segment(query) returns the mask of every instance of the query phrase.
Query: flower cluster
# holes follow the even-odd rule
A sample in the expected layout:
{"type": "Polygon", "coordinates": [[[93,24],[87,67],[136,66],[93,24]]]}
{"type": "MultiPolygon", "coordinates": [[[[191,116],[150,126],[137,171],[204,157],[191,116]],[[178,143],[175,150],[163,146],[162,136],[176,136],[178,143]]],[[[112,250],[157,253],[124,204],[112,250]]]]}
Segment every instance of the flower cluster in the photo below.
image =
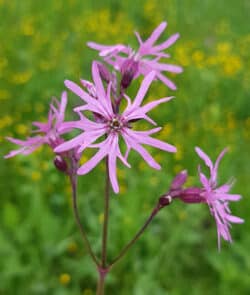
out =
{"type": "MultiPolygon", "coordinates": [[[[144,101],[150,87],[154,80],[159,80],[172,90],[176,89],[175,84],[163,74],[164,72],[181,73],[183,69],[179,66],[162,62],[162,60],[171,57],[165,51],[179,38],[179,34],[174,34],[160,44],[156,44],[168,24],[163,21],[144,42],[138,32],[135,33],[140,47],[136,50],[122,44],[107,46],[88,41],[88,46],[98,51],[102,61],[92,61],[92,81],[81,80],[79,85],[72,81],[66,80],[65,87],[81,99],[81,104],[72,110],[78,115],[78,120],[64,122],[67,99],[67,93],[63,92],[60,103],[54,98],[51,103],[47,123],[36,122],[32,124],[38,128],[35,132],[38,135],[22,140],[8,138],[8,140],[20,146],[20,148],[9,153],[6,158],[12,157],[18,154],[28,155],[43,144],[49,145],[55,153],[54,163],[56,167],[72,176],[87,174],[103,160],[106,160],[110,182],[115,193],[119,193],[119,186],[117,178],[117,158],[129,168],[128,157],[131,150],[135,150],[149,166],[155,169],[160,169],[161,167],[143,145],[145,145],[172,153],[176,152],[176,147],[151,136],[162,128],[158,127],[147,130],[134,130],[134,123],[140,120],[144,120],[156,127],[157,123],[147,114],[154,108],[161,104],[172,100],[173,96],[165,97],[146,103],[144,101]],[[143,79],[136,95],[131,99],[127,94],[128,87],[142,74],[143,79]],[[80,167],[79,161],[81,154],[87,149],[97,149],[96,154],[80,167]],[[78,135],[66,141],[62,135],[76,129],[81,131],[78,135]],[[72,170],[68,171],[67,160],[71,163],[72,170]],[[123,155],[121,147],[122,142],[126,150],[123,155]]],[[[218,245],[220,248],[220,237],[231,242],[231,236],[229,231],[230,223],[242,223],[243,220],[232,215],[229,206],[229,201],[238,201],[242,196],[228,193],[232,186],[232,181],[221,186],[217,186],[217,177],[218,165],[226,150],[222,151],[214,165],[210,159],[200,148],[196,148],[197,155],[203,160],[210,170],[210,178],[206,178],[199,167],[199,176],[202,187],[191,187],[183,188],[187,178],[187,171],[183,171],[176,176],[172,182],[170,190],[159,199],[159,208],[169,205],[172,199],[179,199],[188,204],[197,203],[206,203],[217,225],[218,239],[218,245]]]]}

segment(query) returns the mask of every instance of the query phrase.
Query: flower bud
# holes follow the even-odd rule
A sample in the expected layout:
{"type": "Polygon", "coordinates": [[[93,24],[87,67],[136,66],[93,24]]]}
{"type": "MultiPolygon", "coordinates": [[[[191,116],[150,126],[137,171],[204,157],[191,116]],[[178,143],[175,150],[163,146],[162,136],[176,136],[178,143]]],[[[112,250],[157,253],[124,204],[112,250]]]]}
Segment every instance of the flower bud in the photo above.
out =
{"type": "Polygon", "coordinates": [[[54,159],[54,164],[57,169],[62,172],[66,173],[68,169],[68,167],[67,163],[63,158],[62,156],[58,155],[56,155],[54,159]]]}
{"type": "Polygon", "coordinates": [[[172,201],[172,197],[169,195],[164,195],[160,197],[159,200],[159,204],[161,208],[169,205],[172,201]]]}
{"type": "Polygon", "coordinates": [[[184,170],[182,171],[178,174],[176,175],[171,184],[171,190],[175,190],[181,188],[184,183],[186,182],[188,174],[187,175],[187,170],[184,170]]]}
{"type": "Polygon", "coordinates": [[[189,188],[182,190],[178,197],[184,202],[187,203],[202,203],[206,201],[202,195],[202,189],[201,189],[197,187],[193,187],[189,188]]]}
{"type": "Polygon", "coordinates": [[[112,76],[110,72],[107,67],[103,64],[99,62],[97,62],[98,69],[101,77],[103,81],[107,82],[108,84],[111,80],[112,82],[112,76]]]}
{"type": "Polygon", "coordinates": [[[138,70],[138,62],[131,58],[132,59],[128,59],[122,64],[121,69],[122,76],[121,81],[121,88],[124,89],[128,88],[132,81],[138,70]]]}

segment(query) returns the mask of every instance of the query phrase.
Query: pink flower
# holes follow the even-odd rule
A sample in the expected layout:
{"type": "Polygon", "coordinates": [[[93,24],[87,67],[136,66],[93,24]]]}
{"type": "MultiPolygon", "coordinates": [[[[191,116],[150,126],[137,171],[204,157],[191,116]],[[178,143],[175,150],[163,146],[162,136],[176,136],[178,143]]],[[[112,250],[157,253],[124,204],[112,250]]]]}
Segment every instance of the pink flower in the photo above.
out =
{"type": "Polygon", "coordinates": [[[241,218],[231,215],[231,212],[229,208],[229,201],[236,201],[240,200],[241,196],[237,194],[230,194],[229,192],[233,184],[232,182],[219,186],[217,184],[217,178],[218,166],[220,161],[224,155],[227,150],[225,149],[221,152],[216,161],[214,165],[210,159],[200,148],[196,147],[195,149],[200,158],[203,160],[208,167],[210,171],[210,176],[209,180],[201,171],[199,166],[199,172],[200,180],[203,186],[203,188],[200,194],[201,198],[207,203],[210,209],[211,214],[215,219],[217,227],[218,241],[218,247],[220,250],[220,237],[227,241],[232,242],[232,239],[229,230],[231,223],[241,223],[245,222],[241,218]]]}
{"type": "Polygon", "coordinates": [[[176,88],[175,84],[162,73],[163,72],[181,73],[183,69],[179,66],[159,62],[161,58],[168,58],[171,56],[163,51],[176,42],[179,37],[178,33],[171,36],[165,41],[163,43],[156,45],[155,43],[166,28],[167,24],[166,22],[162,22],[153,32],[147,40],[143,41],[137,31],[135,34],[139,43],[139,47],[137,51],[134,51],[131,47],[122,45],[120,44],[112,46],[108,46],[102,45],[92,42],[87,42],[88,46],[94,49],[99,51],[99,55],[103,57],[106,62],[114,66],[114,68],[125,73],[127,77],[132,72],[134,79],[140,75],[146,76],[148,74],[153,70],[156,72],[155,78],[159,79],[167,86],[174,91],[176,88]],[[136,74],[132,71],[136,68],[136,74]],[[128,72],[126,74],[126,67],[128,72]]]}
{"type": "Polygon", "coordinates": [[[31,153],[42,145],[47,143],[51,148],[55,148],[55,147],[63,142],[63,140],[60,136],[63,132],[59,131],[59,128],[62,124],[64,120],[64,116],[67,103],[67,93],[63,91],[60,104],[55,98],[52,101],[48,115],[48,119],[47,123],[33,122],[32,124],[38,128],[32,132],[42,134],[31,137],[29,137],[25,140],[21,140],[9,137],[6,138],[11,142],[17,145],[21,146],[21,148],[12,151],[5,156],[5,158],[9,158],[19,154],[27,155],[31,153]]]}
{"type": "Polygon", "coordinates": [[[99,149],[95,155],[78,169],[78,174],[85,174],[92,170],[100,161],[106,157],[108,158],[109,176],[114,192],[118,193],[119,189],[116,172],[116,163],[118,157],[126,166],[130,167],[127,161],[127,157],[130,150],[134,148],[150,166],[155,169],[160,169],[160,166],[142,145],[144,144],[155,147],[168,152],[176,152],[176,147],[149,136],[157,132],[162,128],[157,128],[146,131],[138,131],[132,130],[132,122],[136,120],[143,119],[155,124],[153,120],[148,117],[147,113],[152,109],[161,103],[169,101],[172,97],[166,97],[147,104],[143,106],[141,106],[143,100],[151,83],[154,79],[155,73],[152,72],[145,77],[137,94],[133,102],[126,95],[127,105],[123,113],[116,113],[112,104],[111,95],[111,82],[105,91],[96,62],[94,62],[92,68],[92,73],[96,94],[96,99],[91,96],[76,84],[70,81],[65,81],[66,87],[80,97],[86,104],[75,109],[79,114],[81,120],[77,121],[64,123],[60,129],[63,133],[66,129],[73,128],[77,128],[83,131],[81,134],[55,148],[55,152],[63,152],[76,147],[78,153],[82,152],[87,148],[97,148],[99,149]],[[100,120],[96,121],[91,121],[82,114],[81,111],[89,111],[99,115],[100,120]],[[125,158],[121,153],[119,145],[120,136],[122,137],[127,147],[127,152],[125,158]],[[99,143],[95,142],[104,135],[105,139],[99,143]]]}

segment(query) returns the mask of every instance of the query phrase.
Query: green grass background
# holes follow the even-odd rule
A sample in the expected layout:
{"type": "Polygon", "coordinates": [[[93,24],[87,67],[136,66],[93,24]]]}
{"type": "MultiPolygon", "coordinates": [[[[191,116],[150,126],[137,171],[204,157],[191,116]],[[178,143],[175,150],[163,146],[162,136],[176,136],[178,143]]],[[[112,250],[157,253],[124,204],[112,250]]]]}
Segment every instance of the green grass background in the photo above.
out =
{"type": "MultiPolygon", "coordinates": [[[[159,172],[152,171],[134,152],[129,159],[133,166],[130,170],[119,165],[120,196],[112,195],[111,206],[109,245],[109,258],[114,257],[125,243],[130,239],[147,217],[158,196],[165,192],[173,176],[184,168],[189,169],[189,185],[196,184],[198,159],[194,152],[194,147],[199,144],[214,160],[222,148],[228,146],[230,151],[221,163],[220,174],[222,182],[234,175],[237,179],[233,192],[242,194],[243,198],[238,204],[232,204],[233,213],[245,219],[245,224],[232,227],[233,245],[222,243],[222,251],[218,253],[216,231],[214,221],[205,205],[186,205],[177,201],[160,213],[143,237],[122,261],[113,270],[107,280],[107,294],[134,295],[171,295],[250,294],[250,247],[249,196],[250,100],[250,27],[249,22],[250,0],[197,0],[95,1],[70,0],[64,1],[0,0],[0,102],[1,156],[14,147],[5,141],[4,136],[24,138],[28,136],[32,120],[46,120],[48,105],[52,96],[60,97],[65,79],[90,78],[91,61],[98,56],[85,45],[88,40],[109,44],[122,43],[136,45],[133,31],[138,29],[145,38],[163,20],[168,20],[168,27],[163,39],[175,32],[180,32],[181,38],[170,50],[172,57],[171,61],[184,67],[184,74],[171,77],[179,87],[175,93],[155,82],[146,100],[175,94],[176,99],[153,111],[151,115],[163,128],[158,137],[177,146],[179,152],[175,155],[150,150],[164,168],[159,172]]],[[[0,294],[7,295],[48,295],[88,295],[95,294],[96,274],[94,266],[87,255],[72,217],[69,183],[65,177],[53,168],[53,153],[45,147],[28,157],[20,156],[7,160],[0,159],[1,195],[0,210],[0,294]]],[[[104,167],[100,165],[88,175],[80,178],[79,201],[82,221],[86,227],[95,251],[100,255],[104,180],[104,167]]],[[[77,104],[76,97],[70,96],[70,105],[77,104]]],[[[139,84],[129,90],[132,98],[139,84]]]]}

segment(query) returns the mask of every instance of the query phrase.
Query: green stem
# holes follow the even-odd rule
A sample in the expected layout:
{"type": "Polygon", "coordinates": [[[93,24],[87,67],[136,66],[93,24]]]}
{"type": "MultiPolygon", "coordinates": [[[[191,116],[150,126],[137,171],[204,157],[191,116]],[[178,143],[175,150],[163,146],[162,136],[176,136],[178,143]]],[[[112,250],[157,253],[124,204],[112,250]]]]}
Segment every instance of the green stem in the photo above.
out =
{"type": "Polygon", "coordinates": [[[102,243],[101,264],[101,265],[102,266],[98,267],[99,277],[96,294],[99,295],[104,295],[105,289],[105,278],[107,274],[109,271],[109,267],[107,267],[107,249],[108,231],[109,211],[110,191],[109,169],[108,166],[108,158],[107,156],[105,160],[106,170],[105,193],[104,196],[104,220],[103,224],[102,243]]]}
{"type": "Polygon", "coordinates": [[[79,229],[88,253],[91,257],[93,261],[96,265],[98,268],[99,264],[99,263],[91,247],[90,243],[88,239],[85,231],[81,223],[81,222],[78,210],[77,201],[77,184],[76,175],[71,175],[70,178],[71,185],[72,189],[72,193],[73,209],[74,217],[79,229]]]}
{"type": "Polygon", "coordinates": [[[103,275],[100,271],[99,276],[99,278],[97,288],[96,295],[104,295],[104,291],[105,279],[105,275],[103,275]]]}
{"type": "Polygon", "coordinates": [[[108,230],[109,213],[109,209],[110,191],[110,186],[109,173],[108,162],[108,158],[107,156],[105,160],[106,168],[106,183],[105,187],[104,204],[104,217],[102,241],[102,260],[101,258],[102,264],[102,268],[104,268],[106,267],[107,259],[107,248],[108,230]]]}
{"type": "Polygon", "coordinates": [[[161,208],[158,204],[153,210],[152,212],[142,227],[136,234],[132,240],[122,249],[120,253],[112,262],[109,267],[111,268],[112,267],[123,257],[132,246],[141,236],[144,232],[153,219],[159,211],[161,208]]]}

